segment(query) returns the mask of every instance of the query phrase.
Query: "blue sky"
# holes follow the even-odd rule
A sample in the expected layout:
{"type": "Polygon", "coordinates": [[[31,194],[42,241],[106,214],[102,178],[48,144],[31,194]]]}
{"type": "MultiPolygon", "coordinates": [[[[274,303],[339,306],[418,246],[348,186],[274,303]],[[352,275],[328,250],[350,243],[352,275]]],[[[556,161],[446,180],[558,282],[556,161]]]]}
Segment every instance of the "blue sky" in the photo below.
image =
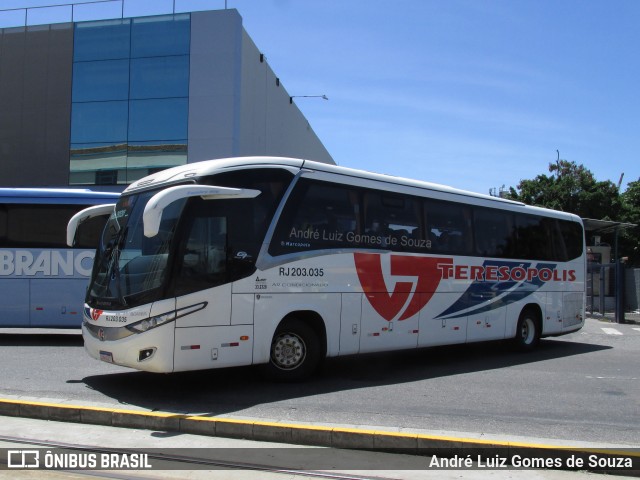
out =
{"type": "MultiPolygon", "coordinates": [[[[240,11],[245,28],[291,95],[328,95],[328,102],[314,97],[295,101],[339,165],[425,180],[483,193],[493,188],[516,186],[520,180],[542,175],[557,157],[586,165],[599,179],[617,181],[624,171],[623,187],[640,177],[640,2],[633,0],[596,1],[558,0],[227,0],[227,6],[240,11]]],[[[125,16],[171,10],[173,0],[125,0],[125,16]]],[[[176,0],[177,9],[224,9],[225,0],[176,0]]],[[[68,1],[0,0],[3,9],[68,1]]]]}

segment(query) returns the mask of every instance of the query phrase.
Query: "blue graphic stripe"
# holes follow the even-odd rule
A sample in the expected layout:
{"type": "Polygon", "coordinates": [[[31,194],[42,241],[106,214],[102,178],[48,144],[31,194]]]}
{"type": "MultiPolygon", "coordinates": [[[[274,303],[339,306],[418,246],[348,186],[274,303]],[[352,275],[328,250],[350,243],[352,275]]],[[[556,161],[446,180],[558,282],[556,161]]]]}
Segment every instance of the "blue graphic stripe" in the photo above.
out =
{"type": "MultiPolygon", "coordinates": [[[[512,280],[504,281],[495,281],[475,280],[454,304],[434,318],[458,318],[494,310],[522,300],[535,292],[546,283],[537,276],[530,281],[526,280],[520,282],[512,280]]],[[[531,263],[497,261],[485,261],[483,267],[492,266],[513,268],[520,267],[526,270],[530,267],[531,263]]],[[[556,268],[557,264],[538,264],[538,270],[546,268],[552,270],[556,268]]]]}

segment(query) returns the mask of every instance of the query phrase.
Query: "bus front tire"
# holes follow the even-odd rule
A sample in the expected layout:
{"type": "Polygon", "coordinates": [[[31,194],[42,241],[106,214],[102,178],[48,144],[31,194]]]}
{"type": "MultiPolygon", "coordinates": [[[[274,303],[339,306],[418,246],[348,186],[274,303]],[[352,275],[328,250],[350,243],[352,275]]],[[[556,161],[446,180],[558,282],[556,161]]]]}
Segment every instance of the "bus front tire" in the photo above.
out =
{"type": "Polygon", "coordinates": [[[290,319],[284,321],[277,329],[272,340],[270,351],[270,360],[267,366],[267,373],[270,378],[279,381],[299,381],[307,378],[314,373],[320,362],[321,351],[319,338],[313,328],[303,321],[296,319],[290,319]]]}
{"type": "Polygon", "coordinates": [[[520,351],[530,351],[535,349],[539,343],[541,331],[538,315],[531,309],[525,309],[520,315],[517,326],[516,335],[513,340],[513,343],[516,349],[520,351]]]}

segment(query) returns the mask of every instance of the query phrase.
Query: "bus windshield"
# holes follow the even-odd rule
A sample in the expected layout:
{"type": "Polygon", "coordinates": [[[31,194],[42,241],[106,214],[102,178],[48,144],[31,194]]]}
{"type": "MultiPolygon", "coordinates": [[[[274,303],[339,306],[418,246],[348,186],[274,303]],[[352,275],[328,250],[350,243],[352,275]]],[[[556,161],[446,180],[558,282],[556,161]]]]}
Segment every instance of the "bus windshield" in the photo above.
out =
{"type": "Polygon", "coordinates": [[[256,197],[232,197],[224,199],[207,199],[200,197],[181,198],[171,202],[163,208],[158,233],[150,237],[145,236],[143,218],[145,208],[154,196],[165,189],[158,189],[123,195],[119,200],[106,226],[98,249],[86,301],[91,308],[121,310],[150,303],[160,299],[183,295],[211,288],[246,277],[255,271],[255,262],[270,221],[292,177],[291,172],[275,169],[230,171],[202,179],[201,186],[213,184],[218,188],[226,187],[258,190],[260,194],[256,197]]]}
{"type": "Polygon", "coordinates": [[[164,282],[167,270],[170,244],[179,218],[185,203],[185,199],[174,202],[164,210],[159,233],[151,238],[144,237],[143,230],[142,215],[147,202],[158,191],[150,191],[135,195],[123,196],[119,201],[105,228],[99,246],[87,299],[89,303],[99,307],[118,308],[126,308],[133,305],[153,301],[157,296],[164,282]]]}

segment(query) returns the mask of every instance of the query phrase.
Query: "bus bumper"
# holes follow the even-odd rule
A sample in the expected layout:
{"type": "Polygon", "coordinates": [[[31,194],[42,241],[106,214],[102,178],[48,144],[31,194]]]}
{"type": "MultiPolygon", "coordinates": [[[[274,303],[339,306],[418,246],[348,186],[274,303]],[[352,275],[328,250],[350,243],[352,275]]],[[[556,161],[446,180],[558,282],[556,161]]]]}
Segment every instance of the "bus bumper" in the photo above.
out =
{"type": "Polygon", "coordinates": [[[150,372],[165,373],[173,372],[174,366],[174,321],[145,332],[134,334],[118,340],[102,341],[98,338],[83,324],[82,331],[85,349],[91,357],[104,362],[150,372]]]}

